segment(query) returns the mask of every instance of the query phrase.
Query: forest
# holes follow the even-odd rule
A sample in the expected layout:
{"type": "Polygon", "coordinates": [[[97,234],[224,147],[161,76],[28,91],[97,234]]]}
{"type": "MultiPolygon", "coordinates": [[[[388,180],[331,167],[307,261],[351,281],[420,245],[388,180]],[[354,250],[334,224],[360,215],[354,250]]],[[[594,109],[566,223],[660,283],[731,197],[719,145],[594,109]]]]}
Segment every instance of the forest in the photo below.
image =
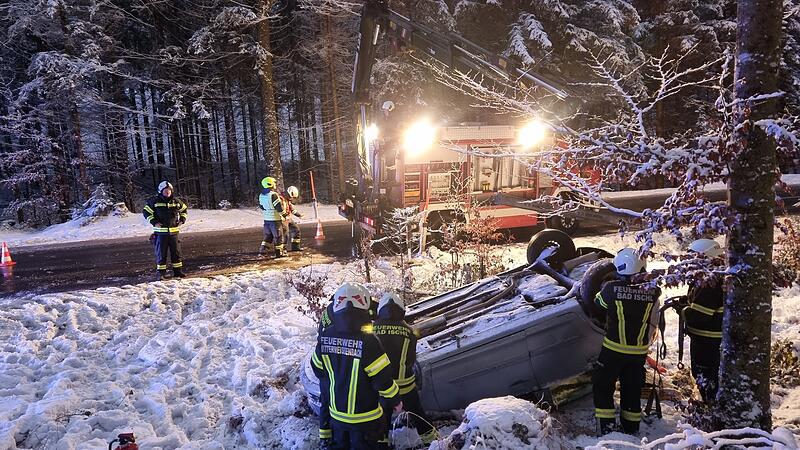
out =
{"type": "MultiPolygon", "coordinates": [[[[311,198],[309,174],[314,174],[318,199],[334,203],[348,178],[355,175],[356,151],[351,82],[361,3],[344,0],[179,0],[158,2],[142,0],[9,0],[0,6],[0,218],[31,226],[43,226],[66,221],[100,184],[132,211],[138,211],[161,179],[169,179],[193,208],[216,209],[223,200],[235,206],[254,206],[263,176],[276,176],[284,186],[297,185],[305,198],[311,198]]],[[[567,107],[574,111],[573,125],[579,127],[618,116],[621,99],[596,86],[588,66],[590,57],[605,56],[617,70],[628,73],[629,90],[645,92],[651,80],[638,70],[647,58],[683,56],[687,65],[717,58],[733,50],[736,39],[736,2],[728,0],[527,0],[424,0],[393,0],[388,6],[413,20],[442,31],[453,32],[570,87],[575,95],[567,107]]],[[[434,80],[429,68],[413,56],[383,45],[373,72],[372,102],[376,108],[388,99],[397,105],[392,124],[421,113],[434,114],[444,123],[514,123],[525,118],[498,111],[434,80]]],[[[655,137],[709,126],[715,93],[696,87],[663,101],[647,120],[655,137]]],[[[783,110],[795,110],[800,102],[800,23],[798,0],[784,1],[781,83],[783,110]]],[[[796,171],[798,160],[783,161],[784,165],[796,171]]]]}

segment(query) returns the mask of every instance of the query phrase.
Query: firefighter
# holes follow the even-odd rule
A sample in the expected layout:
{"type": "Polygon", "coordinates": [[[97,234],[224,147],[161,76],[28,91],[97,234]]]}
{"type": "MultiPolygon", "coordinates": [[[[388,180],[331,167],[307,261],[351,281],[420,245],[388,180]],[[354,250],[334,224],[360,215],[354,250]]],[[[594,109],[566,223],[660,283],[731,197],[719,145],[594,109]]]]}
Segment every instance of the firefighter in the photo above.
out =
{"type": "Polygon", "coordinates": [[[271,177],[264,177],[261,182],[263,189],[259,197],[259,207],[263,211],[264,223],[264,236],[259,251],[259,255],[263,255],[269,243],[273,244],[275,257],[282,257],[286,256],[284,245],[283,226],[285,206],[281,196],[277,190],[277,183],[275,178],[271,177]]]}
{"type": "Polygon", "coordinates": [[[179,226],[184,224],[188,217],[188,207],[186,203],[173,197],[174,191],[173,185],[167,181],[162,181],[158,186],[158,194],[150,199],[143,208],[143,214],[145,218],[153,227],[153,235],[155,248],[157,279],[161,280],[165,277],[167,269],[167,254],[169,251],[174,276],[180,278],[185,277],[178,239],[179,226]]]}
{"type": "Polygon", "coordinates": [[[329,327],[323,329],[311,358],[313,369],[320,381],[320,390],[328,392],[327,405],[331,420],[331,433],[334,449],[371,450],[378,447],[378,442],[385,432],[383,417],[385,409],[398,411],[402,410],[398,387],[392,378],[389,358],[372,332],[368,310],[370,299],[368,291],[360,284],[347,282],[341,285],[334,294],[332,310],[334,318],[329,327]]]}
{"type": "MultiPolygon", "coordinates": [[[[332,439],[331,422],[328,403],[329,403],[329,391],[320,388],[320,399],[319,428],[320,450],[327,450],[332,448],[332,439]]],[[[318,327],[318,332],[317,341],[319,344],[320,338],[324,331],[332,325],[333,313],[334,296],[332,296],[328,305],[323,311],[318,327]]]]}
{"type": "Polygon", "coordinates": [[[431,425],[422,407],[416,385],[413,368],[416,362],[416,351],[417,337],[414,330],[405,322],[405,309],[404,302],[397,294],[390,292],[385,292],[378,303],[377,317],[373,325],[373,332],[381,343],[389,358],[393,377],[398,387],[404,410],[412,413],[411,424],[416,429],[425,445],[429,445],[435,438],[435,431],[431,425]]]}
{"type": "Polygon", "coordinates": [[[287,190],[284,196],[285,202],[284,204],[286,207],[284,211],[285,221],[285,226],[284,230],[290,251],[301,251],[300,243],[301,243],[300,229],[298,225],[294,220],[292,216],[299,218],[304,217],[299,211],[295,210],[293,202],[297,200],[299,196],[299,192],[298,188],[294,186],[290,186],[287,190]]]}
{"type": "MultiPolygon", "coordinates": [[[[718,376],[720,361],[720,350],[722,335],[723,305],[724,292],[722,278],[718,277],[708,285],[700,286],[690,286],[687,295],[689,305],[681,311],[684,316],[686,331],[690,338],[691,373],[695,380],[704,403],[711,403],[715,400],[718,387],[718,376]]],[[[690,244],[690,251],[708,258],[719,258],[725,253],[720,245],[712,239],[699,239],[690,244]]]]}
{"type": "Polygon", "coordinates": [[[641,417],[641,391],[645,381],[645,363],[651,338],[656,324],[660,289],[634,283],[632,277],[646,270],[646,263],[633,248],[623,248],[613,259],[618,278],[605,282],[594,300],[600,307],[607,310],[605,334],[596,369],[593,375],[593,393],[596,417],[600,434],[604,435],[616,429],[614,397],[616,381],[620,381],[620,421],[623,433],[637,434],[641,417]]]}

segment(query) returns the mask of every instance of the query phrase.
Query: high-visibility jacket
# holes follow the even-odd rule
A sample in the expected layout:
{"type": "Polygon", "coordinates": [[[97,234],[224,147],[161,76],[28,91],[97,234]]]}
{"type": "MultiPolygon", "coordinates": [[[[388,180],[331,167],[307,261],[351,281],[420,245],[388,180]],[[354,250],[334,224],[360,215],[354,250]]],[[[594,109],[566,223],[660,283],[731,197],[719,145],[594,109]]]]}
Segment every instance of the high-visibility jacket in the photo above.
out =
{"type": "Polygon", "coordinates": [[[657,325],[659,304],[658,300],[661,293],[659,288],[648,288],[643,285],[632,284],[629,280],[616,279],[604,283],[600,291],[595,298],[595,303],[607,310],[605,333],[603,346],[615,352],[633,355],[646,355],[657,325]]]}
{"type": "Polygon", "coordinates": [[[180,231],[178,227],[184,223],[188,217],[188,207],[186,203],[173,197],[166,198],[159,194],[147,202],[143,209],[143,215],[148,222],[153,226],[153,232],[157,234],[176,234],[180,231]],[[160,223],[160,227],[155,225],[160,223]]]}
{"type": "Polygon", "coordinates": [[[263,212],[264,221],[269,221],[282,222],[284,218],[283,213],[285,208],[283,201],[279,193],[270,189],[263,189],[259,197],[259,205],[263,212]]]}
{"type": "Polygon", "coordinates": [[[399,394],[404,395],[416,388],[413,367],[416,361],[416,350],[417,338],[412,328],[404,320],[376,319],[373,325],[373,332],[382,345],[388,356],[391,364],[392,375],[399,389],[399,394]]]}
{"type": "Polygon", "coordinates": [[[320,381],[320,388],[328,392],[329,410],[331,418],[340,423],[357,426],[363,425],[378,426],[384,411],[380,401],[382,397],[386,405],[393,408],[399,401],[399,390],[392,377],[389,359],[368,325],[358,332],[344,331],[342,326],[338,326],[341,321],[337,320],[333,325],[323,329],[311,358],[313,369],[320,381]]]}
{"type": "Polygon", "coordinates": [[[720,282],[717,286],[690,287],[688,294],[689,305],[681,311],[684,316],[687,333],[694,336],[722,339],[723,303],[724,294],[722,285],[720,282]]]}

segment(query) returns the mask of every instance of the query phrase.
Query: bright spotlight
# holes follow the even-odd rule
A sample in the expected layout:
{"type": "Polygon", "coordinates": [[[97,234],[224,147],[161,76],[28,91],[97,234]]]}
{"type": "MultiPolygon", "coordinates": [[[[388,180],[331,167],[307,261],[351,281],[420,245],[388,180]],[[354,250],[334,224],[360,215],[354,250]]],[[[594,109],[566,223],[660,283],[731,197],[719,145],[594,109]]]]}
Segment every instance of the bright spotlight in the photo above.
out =
{"type": "Polygon", "coordinates": [[[420,120],[409,127],[405,132],[403,138],[403,149],[409,154],[418,154],[431,148],[436,143],[437,128],[427,120],[420,120]]]}
{"type": "Polygon", "coordinates": [[[520,146],[525,149],[530,149],[541,143],[546,137],[548,129],[547,125],[537,119],[528,123],[518,130],[517,143],[520,146]]]}
{"type": "Polygon", "coordinates": [[[369,141],[373,141],[377,139],[378,138],[379,130],[376,124],[372,123],[366,128],[365,133],[366,139],[369,141]]]}

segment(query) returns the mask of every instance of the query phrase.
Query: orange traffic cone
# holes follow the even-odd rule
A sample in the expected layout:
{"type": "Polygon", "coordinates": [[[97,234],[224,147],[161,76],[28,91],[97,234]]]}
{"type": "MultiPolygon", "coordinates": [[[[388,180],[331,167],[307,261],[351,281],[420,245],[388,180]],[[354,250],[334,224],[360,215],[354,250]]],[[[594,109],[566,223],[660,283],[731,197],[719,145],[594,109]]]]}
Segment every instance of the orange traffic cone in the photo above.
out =
{"type": "Polygon", "coordinates": [[[5,267],[12,266],[16,264],[12,259],[6,242],[3,242],[2,247],[2,256],[0,259],[0,267],[5,267]]]}
{"type": "Polygon", "coordinates": [[[315,239],[317,240],[321,240],[325,239],[324,233],[321,221],[318,220],[317,225],[317,229],[315,239]]]}

